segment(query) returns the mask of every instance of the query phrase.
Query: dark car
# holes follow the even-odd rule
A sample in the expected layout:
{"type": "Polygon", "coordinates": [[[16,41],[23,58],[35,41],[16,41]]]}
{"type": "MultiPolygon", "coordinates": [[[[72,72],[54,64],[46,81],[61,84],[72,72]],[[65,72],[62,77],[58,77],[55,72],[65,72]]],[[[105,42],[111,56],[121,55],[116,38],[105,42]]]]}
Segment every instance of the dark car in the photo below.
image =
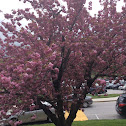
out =
{"type": "Polygon", "coordinates": [[[126,115],[126,93],[122,94],[121,94],[118,98],[116,102],[116,109],[117,113],[119,113],[121,115],[126,115]]]}
{"type": "MultiPolygon", "coordinates": [[[[84,108],[82,107],[86,108],[90,106],[93,102],[92,97],[90,96],[86,96],[84,100],[83,105],[80,107],[84,108]]],[[[72,100],[73,94],[69,95],[69,98],[70,96],[69,101],[67,98],[67,100],[69,103],[69,107],[70,107],[73,100],[73,98],[72,100]]],[[[68,97],[68,96],[67,95],[67,97],[68,97]]]]}
{"type": "Polygon", "coordinates": [[[92,104],[93,102],[92,97],[90,96],[86,96],[85,101],[84,99],[83,107],[86,108],[92,104]]]}
{"type": "Polygon", "coordinates": [[[95,86],[97,87],[92,87],[89,89],[89,93],[92,94],[102,94],[107,92],[107,88],[105,87],[99,86],[95,86]]]}

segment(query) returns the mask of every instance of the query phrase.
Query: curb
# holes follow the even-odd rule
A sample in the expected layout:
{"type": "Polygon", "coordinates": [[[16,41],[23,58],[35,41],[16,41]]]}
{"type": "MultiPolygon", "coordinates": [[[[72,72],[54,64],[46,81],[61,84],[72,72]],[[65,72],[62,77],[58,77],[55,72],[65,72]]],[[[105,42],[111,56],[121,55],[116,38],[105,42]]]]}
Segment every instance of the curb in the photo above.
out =
{"type": "Polygon", "coordinates": [[[115,101],[119,98],[117,97],[112,97],[110,98],[102,98],[92,99],[94,103],[95,102],[108,102],[115,101]]]}

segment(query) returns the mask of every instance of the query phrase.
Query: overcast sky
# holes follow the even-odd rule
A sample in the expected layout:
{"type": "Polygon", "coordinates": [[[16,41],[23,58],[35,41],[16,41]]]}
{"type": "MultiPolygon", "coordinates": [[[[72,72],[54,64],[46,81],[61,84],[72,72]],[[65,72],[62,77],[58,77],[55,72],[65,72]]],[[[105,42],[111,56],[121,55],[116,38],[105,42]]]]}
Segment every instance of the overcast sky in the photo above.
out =
{"type": "Polygon", "coordinates": [[[15,9],[27,7],[30,7],[30,4],[26,3],[24,4],[23,2],[19,2],[19,0],[0,0],[0,10],[4,11],[5,12],[10,12],[10,10],[15,9]]]}
{"type": "MultiPolygon", "coordinates": [[[[24,4],[23,2],[19,2],[19,0],[0,0],[0,10],[1,10],[5,13],[10,13],[12,9],[24,8],[29,7],[30,7],[30,4],[26,3],[24,4]]],[[[94,15],[94,13],[97,13],[99,9],[103,8],[100,6],[98,1],[100,0],[86,0],[88,1],[87,4],[87,6],[89,1],[93,1],[93,4],[94,6],[91,12],[91,15],[94,15]]],[[[123,0],[120,0],[120,1],[117,8],[118,8],[118,11],[121,11],[121,7],[123,4],[123,0]]],[[[0,13],[0,19],[3,20],[4,18],[2,13],[0,13]]],[[[58,1],[62,1],[64,0],[60,0],[58,1]]]]}

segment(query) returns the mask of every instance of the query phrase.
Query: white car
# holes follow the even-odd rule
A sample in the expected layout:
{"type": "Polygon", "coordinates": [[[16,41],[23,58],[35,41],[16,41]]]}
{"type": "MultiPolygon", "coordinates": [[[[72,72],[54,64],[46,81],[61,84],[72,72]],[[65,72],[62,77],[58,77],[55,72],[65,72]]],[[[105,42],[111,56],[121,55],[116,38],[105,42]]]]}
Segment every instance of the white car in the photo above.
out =
{"type": "Polygon", "coordinates": [[[126,84],[123,86],[119,86],[118,89],[122,90],[126,90],[126,84]]]}
{"type": "MultiPolygon", "coordinates": [[[[23,123],[28,123],[33,122],[44,121],[49,120],[47,116],[43,110],[44,109],[38,109],[40,110],[27,111],[23,111],[12,116],[11,116],[7,119],[5,119],[3,120],[4,126],[10,124],[8,123],[12,120],[14,122],[21,121],[23,123]]],[[[54,108],[50,108],[50,110],[54,113],[55,113],[55,109],[54,108]]]]}

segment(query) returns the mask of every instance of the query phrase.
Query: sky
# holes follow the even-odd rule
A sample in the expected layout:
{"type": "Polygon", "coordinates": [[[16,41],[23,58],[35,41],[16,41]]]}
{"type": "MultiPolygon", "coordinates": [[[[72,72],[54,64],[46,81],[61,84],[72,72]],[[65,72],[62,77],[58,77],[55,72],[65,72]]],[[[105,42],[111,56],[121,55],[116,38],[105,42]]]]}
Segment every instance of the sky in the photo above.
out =
{"type": "Polygon", "coordinates": [[[10,12],[10,10],[15,9],[27,7],[29,6],[29,7],[31,6],[27,3],[25,4],[22,2],[20,1],[19,3],[19,0],[0,0],[0,10],[1,10],[5,12],[10,12]]]}
{"type": "MultiPolygon", "coordinates": [[[[19,0],[0,0],[0,10],[4,12],[5,13],[10,13],[12,9],[16,9],[21,8],[31,7],[30,4],[26,2],[25,5],[23,2],[19,2],[19,0]]],[[[98,1],[100,0],[87,0],[86,6],[88,6],[88,2],[91,1],[92,1],[94,6],[91,12],[90,12],[92,16],[96,13],[97,15],[98,10],[103,8],[100,6],[98,1]]],[[[123,0],[120,0],[119,4],[117,6],[117,10],[120,11],[121,11],[121,7],[123,4],[123,0]]],[[[3,20],[4,18],[3,13],[0,13],[0,20],[3,20]]],[[[64,6],[66,4],[62,1],[64,0],[59,0],[64,6]]]]}
{"type": "Polygon", "coordinates": [[[16,11],[19,7],[20,9],[23,8],[21,9],[28,7],[30,7],[30,4],[26,3],[25,5],[23,2],[19,2],[19,0],[0,0],[0,10],[4,12],[2,13],[0,13],[0,20],[3,20],[4,18],[3,13],[10,13],[12,9],[16,9],[16,11]]]}

